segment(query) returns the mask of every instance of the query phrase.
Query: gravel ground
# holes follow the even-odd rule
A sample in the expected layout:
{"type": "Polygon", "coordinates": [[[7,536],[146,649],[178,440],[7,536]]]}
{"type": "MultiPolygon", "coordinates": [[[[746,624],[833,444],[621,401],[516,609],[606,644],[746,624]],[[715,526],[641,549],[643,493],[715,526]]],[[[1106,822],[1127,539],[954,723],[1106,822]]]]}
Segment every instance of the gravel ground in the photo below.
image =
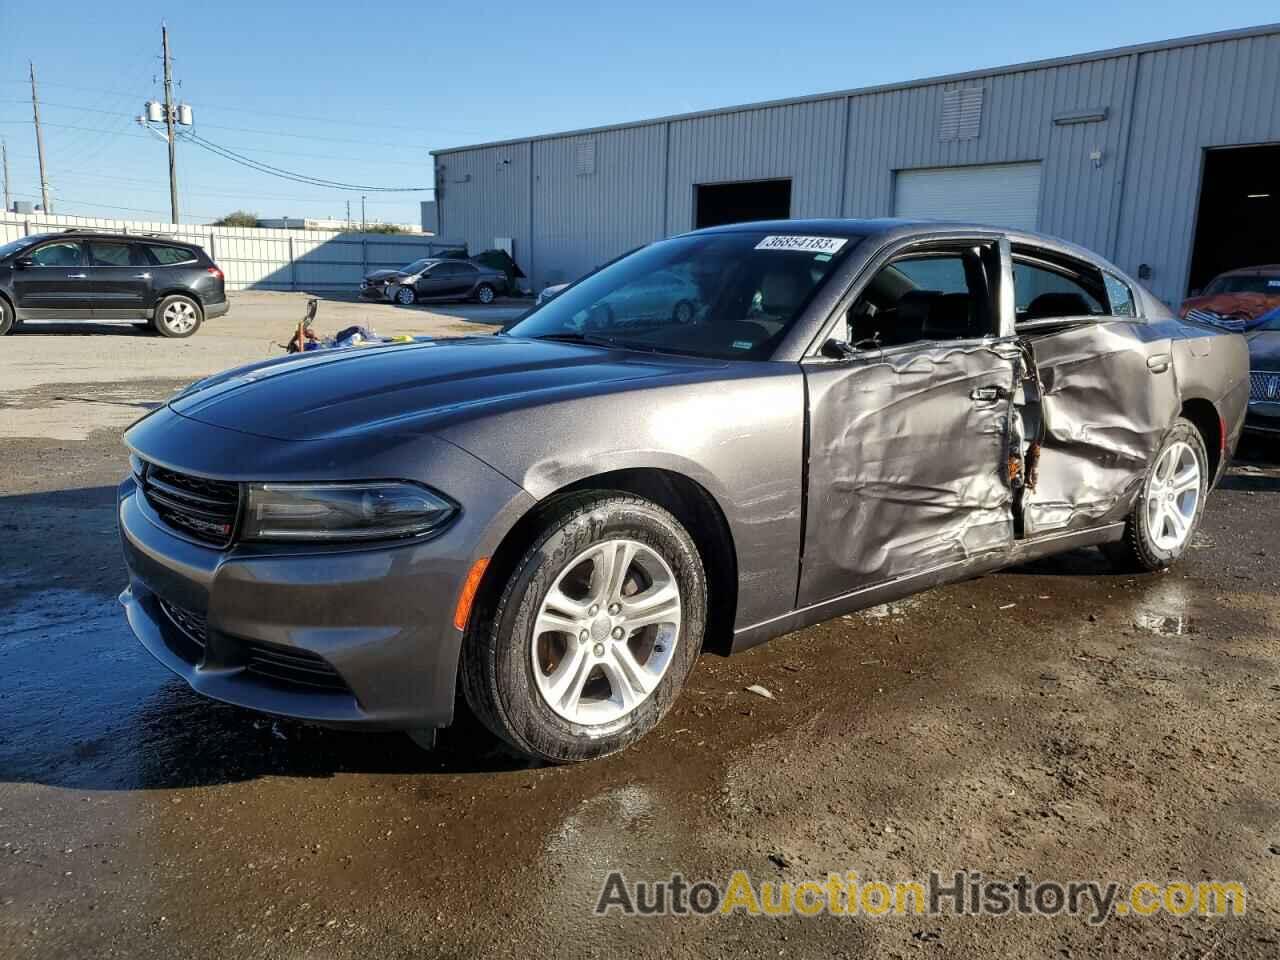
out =
{"type": "MultiPolygon", "coordinates": [[[[671,716],[634,750],[584,767],[532,768],[511,762],[468,720],[447,731],[436,754],[423,754],[398,735],[356,736],[275,721],[197,699],[134,642],[114,600],[125,579],[113,528],[113,486],[126,467],[118,438],[124,424],[196,375],[272,352],[304,298],[254,294],[191,341],[175,344],[118,330],[26,332],[3,342],[0,425],[0,957],[256,958],[620,956],[705,957],[1275,957],[1280,954],[1280,562],[1280,472],[1273,449],[1251,447],[1213,497],[1193,551],[1173,572],[1141,577],[1114,575],[1094,550],[1079,551],[820,625],[729,660],[704,656],[671,716]],[[674,870],[722,884],[740,866],[760,880],[795,881],[856,870],[865,881],[977,870],[997,879],[1242,880],[1250,889],[1247,915],[1237,918],[1122,917],[1094,927],[1081,918],[594,918],[590,911],[610,869],[635,880],[668,878],[674,870]]],[[[322,303],[321,331],[369,319],[380,332],[472,332],[500,308],[439,312],[322,303]]]]}

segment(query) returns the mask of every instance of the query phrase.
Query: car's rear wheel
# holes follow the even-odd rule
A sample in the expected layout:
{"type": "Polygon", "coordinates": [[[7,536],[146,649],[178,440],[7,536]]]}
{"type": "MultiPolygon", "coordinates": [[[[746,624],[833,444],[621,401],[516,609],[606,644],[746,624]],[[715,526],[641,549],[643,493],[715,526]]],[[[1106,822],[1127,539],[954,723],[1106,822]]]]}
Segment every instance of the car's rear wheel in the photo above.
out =
{"type": "Polygon", "coordinates": [[[477,300],[483,304],[491,304],[496,298],[496,290],[490,285],[482,282],[477,289],[476,294],[477,300]]]}
{"type": "Polygon", "coordinates": [[[465,696],[480,721],[519,752],[541,760],[558,763],[593,759],[628,747],[657,725],[675,700],[699,653],[706,619],[707,589],[701,558],[689,534],[669,512],[644,499],[620,493],[593,492],[566,498],[547,511],[533,542],[516,565],[491,610],[478,609],[465,644],[462,675],[465,696]]]}
{"type": "Polygon", "coordinates": [[[16,327],[14,312],[3,298],[0,298],[0,336],[6,335],[13,331],[16,327]]]}
{"type": "Polygon", "coordinates": [[[395,296],[395,301],[401,305],[409,306],[416,303],[416,291],[411,287],[400,287],[395,296]]]}
{"type": "Polygon", "coordinates": [[[1178,418],[1152,459],[1139,499],[1126,521],[1124,536],[1120,542],[1108,545],[1103,549],[1116,566],[1124,570],[1154,571],[1167,567],[1181,557],[1189,547],[1200,522],[1210,480],[1208,458],[1202,436],[1191,421],[1178,418]]]}
{"type": "Polygon", "coordinates": [[[171,295],[162,299],[155,310],[154,327],[159,334],[168,338],[188,338],[199,329],[203,319],[200,307],[193,299],[180,295],[171,295]]]}

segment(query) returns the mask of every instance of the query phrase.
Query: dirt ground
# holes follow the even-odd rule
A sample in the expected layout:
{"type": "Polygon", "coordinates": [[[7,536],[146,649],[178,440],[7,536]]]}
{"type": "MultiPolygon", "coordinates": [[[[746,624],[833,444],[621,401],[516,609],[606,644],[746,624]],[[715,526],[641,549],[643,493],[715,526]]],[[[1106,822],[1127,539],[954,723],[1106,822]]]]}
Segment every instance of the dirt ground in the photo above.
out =
{"type": "MultiPolygon", "coordinates": [[[[126,581],[113,528],[113,487],[127,467],[119,438],[125,424],[192,378],[269,353],[302,310],[303,297],[252,294],[191,341],[172,343],[118,328],[26,330],[0,346],[0,957],[329,958],[614,956],[713,957],[1280,957],[1280,545],[1280,454],[1250,446],[1213,497],[1191,555],[1165,575],[1115,575],[1095,550],[1079,551],[826,623],[733,658],[703,657],[671,716],[634,750],[584,767],[536,768],[513,763],[465,719],[428,755],[397,735],[350,735],[274,720],[201,700],[154,662],[131,637],[115,598],[126,581]],[[591,912],[609,870],[655,881],[676,872],[722,885],[740,867],[757,879],[798,881],[855,871],[864,879],[905,880],[962,869],[1002,879],[1241,880],[1250,893],[1245,917],[1121,917],[1093,927],[1084,918],[594,917],[591,912]]],[[[520,306],[437,311],[322,303],[320,330],[371,320],[378,332],[468,333],[520,306]]]]}

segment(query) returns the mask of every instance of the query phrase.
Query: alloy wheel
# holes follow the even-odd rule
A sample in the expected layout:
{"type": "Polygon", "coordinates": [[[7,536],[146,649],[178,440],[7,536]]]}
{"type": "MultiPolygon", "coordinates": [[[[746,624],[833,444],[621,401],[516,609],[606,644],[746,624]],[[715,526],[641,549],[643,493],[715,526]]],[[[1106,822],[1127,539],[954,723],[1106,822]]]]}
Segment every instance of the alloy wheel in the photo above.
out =
{"type": "Polygon", "coordinates": [[[542,600],[533,628],[530,651],[536,688],[543,701],[560,717],[583,726],[614,723],[638,708],[661,682],[671,664],[681,625],[681,596],[675,576],[667,561],[652,546],[633,540],[614,539],[594,544],[568,562],[542,600]]]}
{"type": "Polygon", "coordinates": [[[1160,550],[1174,551],[1186,541],[1196,517],[1200,499],[1201,467],[1195,452],[1187,442],[1177,441],[1165,449],[1159,456],[1148,485],[1146,498],[1147,524],[1153,542],[1160,550]]]}
{"type": "Polygon", "coordinates": [[[162,315],[162,322],[167,329],[176,334],[185,334],[191,332],[196,326],[198,322],[198,314],[195,307],[190,302],[183,300],[175,300],[166,306],[162,315]]]}

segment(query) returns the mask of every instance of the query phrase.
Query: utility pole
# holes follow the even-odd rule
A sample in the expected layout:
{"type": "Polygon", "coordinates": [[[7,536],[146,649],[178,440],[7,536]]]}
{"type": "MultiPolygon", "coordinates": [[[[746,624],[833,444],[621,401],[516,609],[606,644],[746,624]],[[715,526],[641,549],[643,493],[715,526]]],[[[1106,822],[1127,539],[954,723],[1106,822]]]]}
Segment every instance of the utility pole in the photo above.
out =
{"type": "Polygon", "coordinates": [[[34,124],[39,168],[39,173],[43,210],[47,213],[52,213],[49,197],[48,184],[46,173],[36,81],[33,62],[29,62],[34,124]]]}
{"type": "Polygon", "coordinates": [[[9,212],[11,208],[11,203],[9,173],[7,154],[7,143],[0,139],[0,161],[2,161],[3,175],[3,194],[4,212],[9,212]]]}
{"type": "Polygon", "coordinates": [[[175,108],[172,95],[172,83],[171,62],[167,31],[167,27],[162,20],[162,39],[165,106],[165,119],[168,143],[168,157],[171,203],[171,222],[175,224],[179,223],[178,193],[176,167],[175,108]]]}
{"type": "Polygon", "coordinates": [[[361,210],[362,232],[367,229],[367,222],[365,210],[365,203],[366,195],[361,194],[361,210]]]}
{"type": "Polygon", "coordinates": [[[351,223],[351,213],[350,200],[346,200],[346,220],[347,230],[350,231],[351,223]]]}

